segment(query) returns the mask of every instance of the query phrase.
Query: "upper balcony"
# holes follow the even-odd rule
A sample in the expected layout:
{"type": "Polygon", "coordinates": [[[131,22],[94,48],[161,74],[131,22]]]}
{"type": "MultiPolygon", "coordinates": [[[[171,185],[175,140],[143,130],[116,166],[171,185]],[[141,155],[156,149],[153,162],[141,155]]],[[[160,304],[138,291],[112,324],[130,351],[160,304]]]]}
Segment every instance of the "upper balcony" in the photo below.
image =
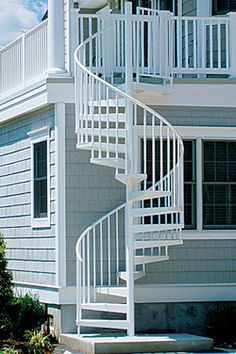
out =
{"type": "Polygon", "coordinates": [[[58,18],[43,22],[8,45],[0,50],[0,100],[45,78],[67,72],[71,76],[73,76],[73,53],[77,46],[98,31],[110,27],[109,36],[106,31],[98,38],[102,38],[101,46],[94,46],[101,49],[95,52],[92,48],[88,48],[90,54],[87,66],[93,71],[115,84],[124,82],[126,69],[125,56],[127,38],[131,43],[131,51],[133,79],[136,83],[149,83],[154,84],[173,83],[174,78],[215,78],[236,78],[236,13],[230,13],[224,16],[202,17],[174,16],[170,11],[155,10],[138,7],[135,15],[123,14],[113,14],[107,11],[94,14],[82,14],[73,9],[62,14],[63,28],[59,27],[58,18]],[[125,28],[126,20],[131,23],[131,33],[126,33],[125,28]],[[56,66],[58,70],[54,70],[56,66]]]}

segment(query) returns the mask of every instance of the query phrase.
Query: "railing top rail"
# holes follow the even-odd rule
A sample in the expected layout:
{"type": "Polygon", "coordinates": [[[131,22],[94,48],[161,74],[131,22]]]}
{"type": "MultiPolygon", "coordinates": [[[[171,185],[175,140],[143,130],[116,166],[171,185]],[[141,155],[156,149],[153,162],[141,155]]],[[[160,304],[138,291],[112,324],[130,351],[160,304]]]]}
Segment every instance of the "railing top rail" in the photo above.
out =
{"type": "Polygon", "coordinates": [[[228,16],[217,17],[211,16],[213,17],[196,16],[173,16],[173,19],[176,20],[189,20],[209,21],[214,21],[218,22],[223,21],[229,22],[230,21],[228,16]]]}
{"type": "Polygon", "coordinates": [[[79,46],[76,51],[75,50],[74,57],[75,61],[80,68],[85,72],[99,82],[107,87],[111,90],[124,98],[129,100],[130,101],[135,105],[140,107],[146,111],[153,115],[161,121],[173,131],[179,140],[182,147],[183,149],[183,143],[181,138],[179,134],[167,120],[157,112],[152,109],[141,102],[137,100],[128,94],[120,90],[111,84],[101,78],[95,74],[86,67],[79,61],[78,56],[79,53],[82,48],[92,40],[94,39],[106,31],[107,31],[112,27],[109,27],[105,29],[96,33],[81,44],[79,46]]]}
{"type": "Polygon", "coordinates": [[[48,22],[47,18],[46,20],[45,20],[41,22],[30,30],[25,33],[25,36],[31,35],[31,34],[36,32],[40,29],[47,26],[48,22]]]}
{"type": "Polygon", "coordinates": [[[47,25],[48,21],[49,20],[43,20],[45,21],[41,22],[37,25],[31,29],[29,31],[25,32],[12,41],[8,43],[8,44],[1,48],[0,49],[0,54],[1,54],[7,50],[12,47],[18,42],[22,39],[23,36],[27,36],[30,35],[43,27],[47,25]]]}
{"type": "Polygon", "coordinates": [[[83,261],[81,256],[80,254],[79,247],[81,242],[85,235],[98,225],[107,219],[114,214],[122,209],[126,206],[126,203],[124,203],[122,204],[100,218],[95,222],[87,228],[84,231],[80,236],[76,244],[76,255],[77,259],[81,262],[83,261]]]}

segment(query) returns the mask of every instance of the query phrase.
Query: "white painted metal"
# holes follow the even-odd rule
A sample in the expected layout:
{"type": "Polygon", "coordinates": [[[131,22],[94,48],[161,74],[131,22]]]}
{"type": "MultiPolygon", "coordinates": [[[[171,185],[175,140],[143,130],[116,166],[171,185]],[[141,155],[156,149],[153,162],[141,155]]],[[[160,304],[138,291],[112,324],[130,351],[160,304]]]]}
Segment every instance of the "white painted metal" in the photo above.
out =
{"type": "Polygon", "coordinates": [[[236,27],[236,16],[235,12],[231,12],[230,14],[229,12],[229,25],[229,42],[230,50],[228,51],[230,54],[230,76],[235,79],[236,75],[236,49],[235,45],[236,27]]]}
{"type": "MultiPolygon", "coordinates": [[[[133,78],[138,82],[148,78],[155,79],[159,78],[165,82],[172,82],[171,77],[186,74],[201,75],[214,74],[235,76],[235,34],[236,22],[234,12],[224,17],[201,17],[173,16],[171,12],[161,10],[157,2],[153,2],[150,8],[137,8],[137,14],[130,17],[130,30],[133,40],[131,55],[132,59],[132,68],[133,78]]],[[[63,22],[62,0],[56,2],[52,0],[49,4],[49,9],[52,15],[49,20],[50,31],[47,30],[47,21],[45,21],[0,50],[0,98],[46,75],[47,71],[56,73],[64,71],[65,62],[64,33],[63,26],[59,26],[59,21],[63,22]]],[[[125,29],[126,19],[125,14],[110,14],[106,12],[98,14],[80,14],[74,10],[70,10],[69,23],[69,33],[68,44],[73,48],[87,39],[93,37],[87,44],[88,49],[86,66],[96,74],[112,83],[119,79],[123,83],[126,69],[125,60],[125,29]],[[94,35],[103,29],[108,23],[111,27],[109,34],[105,31],[98,36],[94,35]],[[114,54],[112,56],[105,54],[109,52],[114,54]]],[[[95,105],[99,100],[98,91],[94,79],[88,76],[88,82],[89,96],[95,105]]],[[[66,53],[68,62],[67,67],[72,73],[70,53],[66,53]]],[[[101,96],[105,97],[105,93],[101,91],[101,96]]],[[[110,92],[108,87],[107,94],[109,98],[110,92]]]]}
{"type": "MultiPolygon", "coordinates": [[[[144,27],[151,28],[158,17],[143,15],[142,22],[131,14],[131,5],[126,3],[126,15],[115,16],[112,22],[115,30],[103,29],[94,34],[90,32],[91,36],[80,44],[75,54],[76,100],[76,131],[78,138],[78,148],[91,150],[91,162],[106,166],[114,167],[116,171],[115,177],[126,185],[127,191],[126,203],[104,216],[91,226],[80,236],[76,246],[77,262],[77,322],[78,326],[125,329],[129,335],[134,335],[134,292],[135,266],[142,267],[141,273],[143,277],[145,264],[168,259],[168,244],[180,243],[183,224],[183,144],[181,138],[169,122],[156,112],[132,97],[132,84],[135,71],[139,76],[153,73],[154,60],[152,55],[154,41],[148,50],[149,56],[147,64],[143,55],[137,55],[137,48],[144,51],[144,27]],[[104,298],[101,305],[100,296],[105,293],[112,298],[124,297],[126,306],[126,321],[105,321],[88,319],[82,310],[88,308],[92,311],[96,308],[105,311],[104,298]],[[142,128],[142,137],[143,171],[138,171],[136,158],[133,135],[136,128],[142,128]],[[113,86],[115,74],[121,75],[125,82],[126,93],[113,86]],[[110,60],[108,64],[112,71],[106,70],[107,58],[106,52],[111,50],[110,43],[114,44],[115,60],[112,66],[110,60]],[[149,234],[148,244],[143,244],[141,255],[139,246],[133,242],[144,241],[149,234]],[[147,167],[146,153],[151,150],[152,154],[151,164],[147,167]],[[107,43],[107,33],[114,34],[114,40],[107,43]],[[121,272],[125,273],[125,288],[121,282],[121,272]],[[157,246],[156,240],[163,242],[157,246]],[[158,163],[158,150],[160,158],[158,163]],[[147,174],[151,169],[151,175],[147,174]]],[[[169,74],[168,69],[164,64],[164,56],[162,52],[159,62],[163,62],[162,71],[167,78],[169,74]]],[[[162,26],[169,26],[166,11],[162,20],[158,19],[162,26]]],[[[112,301],[114,311],[119,302],[112,301]]],[[[169,39],[169,29],[166,29],[166,38],[169,39]]],[[[153,36],[150,29],[149,40],[153,36]]]]}

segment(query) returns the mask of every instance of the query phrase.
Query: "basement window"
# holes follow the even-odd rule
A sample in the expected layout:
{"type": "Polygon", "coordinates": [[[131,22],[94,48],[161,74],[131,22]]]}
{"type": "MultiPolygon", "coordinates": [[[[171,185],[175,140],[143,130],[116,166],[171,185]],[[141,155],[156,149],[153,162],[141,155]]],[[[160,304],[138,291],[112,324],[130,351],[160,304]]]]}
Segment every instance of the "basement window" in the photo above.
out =
{"type": "Polygon", "coordinates": [[[28,134],[31,138],[31,210],[32,226],[33,228],[48,227],[50,226],[50,178],[49,147],[49,128],[43,128],[28,134]]]}

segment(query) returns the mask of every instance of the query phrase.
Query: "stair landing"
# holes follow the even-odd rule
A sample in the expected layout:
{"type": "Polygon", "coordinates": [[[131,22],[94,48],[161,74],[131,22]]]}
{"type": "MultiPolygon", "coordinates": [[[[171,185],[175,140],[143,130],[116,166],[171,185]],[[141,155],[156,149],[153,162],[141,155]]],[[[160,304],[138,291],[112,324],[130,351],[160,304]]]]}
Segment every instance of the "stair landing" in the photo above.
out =
{"type": "Polygon", "coordinates": [[[196,352],[211,351],[213,344],[213,340],[209,338],[181,333],[177,334],[139,335],[131,337],[122,337],[95,335],[90,334],[79,337],[77,334],[61,334],[60,339],[60,343],[76,351],[88,354],[127,353],[152,353],[175,352],[196,352]]]}

